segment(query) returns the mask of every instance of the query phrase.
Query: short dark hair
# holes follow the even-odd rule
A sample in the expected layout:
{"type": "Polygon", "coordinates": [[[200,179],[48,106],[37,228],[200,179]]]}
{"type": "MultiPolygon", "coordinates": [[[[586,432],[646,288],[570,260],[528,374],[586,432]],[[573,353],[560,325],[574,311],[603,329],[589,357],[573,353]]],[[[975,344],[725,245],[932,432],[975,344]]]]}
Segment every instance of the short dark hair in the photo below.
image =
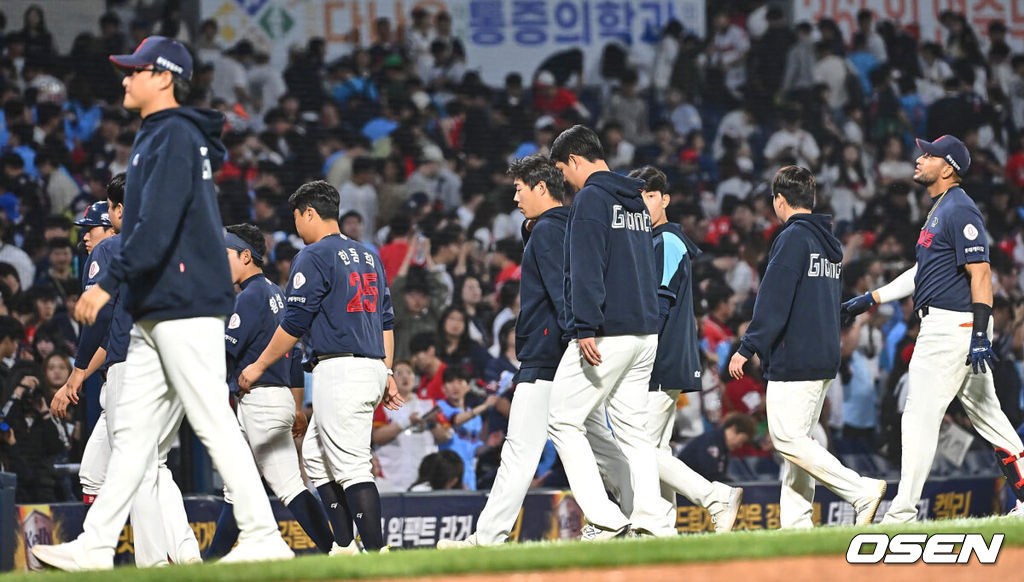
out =
{"type": "Polygon", "coordinates": [[[107,186],[106,191],[107,198],[110,209],[123,204],[126,179],[126,172],[121,172],[111,178],[107,186]]]}
{"type": "Polygon", "coordinates": [[[457,365],[447,366],[444,371],[442,377],[443,382],[446,383],[458,380],[469,380],[469,376],[463,366],[457,365]]]}
{"type": "Polygon", "coordinates": [[[25,332],[23,324],[17,319],[11,316],[0,316],[0,341],[8,338],[18,341],[24,340],[25,332]]]}
{"type": "Polygon", "coordinates": [[[560,202],[564,201],[564,177],[552,160],[541,155],[533,154],[511,162],[506,173],[514,180],[518,179],[531,188],[535,187],[539,182],[544,182],[552,198],[560,202]]]}
{"type": "MultiPolygon", "coordinates": [[[[261,258],[253,257],[253,261],[256,266],[260,268],[264,267],[264,259],[261,257],[266,257],[266,246],[265,239],[261,231],[254,225],[242,223],[228,226],[225,228],[227,232],[236,235],[252,247],[259,254],[261,258]]],[[[240,256],[242,251],[236,251],[240,256]]]]}
{"type": "Polygon", "coordinates": [[[668,184],[666,175],[660,170],[652,166],[648,165],[633,171],[629,175],[629,177],[645,181],[645,191],[657,191],[663,194],[668,194],[668,184]]]}
{"type": "Polygon", "coordinates": [[[188,103],[191,92],[191,84],[189,80],[175,74],[172,74],[173,95],[176,103],[180,105],[184,105],[188,103]]]}
{"type": "Polygon", "coordinates": [[[9,276],[14,276],[20,286],[21,282],[21,278],[16,268],[11,264],[6,262],[0,261],[0,279],[9,276]]]}
{"type": "Polygon", "coordinates": [[[815,204],[816,181],[812,173],[807,169],[797,166],[790,165],[780,169],[775,176],[772,183],[772,194],[782,196],[792,208],[813,209],[815,204]]]}
{"type": "Polygon", "coordinates": [[[507,281],[502,284],[498,294],[498,305],[500,309],[514,305],[516,299],[519,295],[520,287],[520,281],[512,279],[507,281]]]}
{"type": "Polygon", "coordinates": [[[53,214],[46,217],[44,221],[44,229],[54,228],[58,228],[62,230],[70,231],[73,225],[72,220],[65,215],[59,214],[53,214]]]}
{"type": "Polygon", "coordinates": [[[592,162],[604,159],[604,150],[599,137],[593,130],[585,126],[578,124],[560,133],[551,144],[550,158],[557,162],[568,163],[570,155],[575,155],[592,162]]]}
{"type": "Polygon", "coordinates": [[[436,350],[438,343],[437,335],[433,332],[422,332],[413,336],[409,345],[409,353],[414,354],[426,351],[432,348],[436,350]]]}
{"type": "Polygon", "coordinates": [[[357,156],[352,163],[352,174],[359,174],[365,172],[373,172],[376,168],[376,161],[374,158],[367,156],[357,156]]]}
{"type": "Polygon", "coordinates": [[[322,220],[329,220],[338,221],[340,198],[338,191],[328,182],[322,180],[318,180],[301,185],[289,198],[288,202],[292,211],[297,210],[304,213],[307,208],[313,208],[318,214],[322,220]]]}
{"type": "Polygon", "coordinates": [[[729,428],[733,428],[741,434],[745,434],[752,440],[756,434],[756,424],[754,420],[750,415],[741,413],[733,413],[726,417],[722,425],[723,431],[729,428]]]}
{"type": "Polygon", "coordinates": [[[52,239],[47,243],[48,249],[51,252],[55,250],[60,249],[66,248],[74,251],[74,246],[68,237],[58,237],[52,239]]]}
{"type": "Polygon", "coordinates": [[[354,210],[350,210],[343,213],[339,219],[339,223],[343,223],[346,219],[351,218],[356,218],[360,224],[363,224],[364,222],[363,216],[358,211],[354,210]]]}

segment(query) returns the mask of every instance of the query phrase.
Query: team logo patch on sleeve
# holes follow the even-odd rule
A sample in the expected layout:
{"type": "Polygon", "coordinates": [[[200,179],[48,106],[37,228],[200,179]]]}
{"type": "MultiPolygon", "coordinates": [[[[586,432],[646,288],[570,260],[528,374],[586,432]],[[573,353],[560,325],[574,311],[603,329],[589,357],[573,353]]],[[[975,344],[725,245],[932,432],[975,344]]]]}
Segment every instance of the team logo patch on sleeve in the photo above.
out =
{"type": "Polygon", "coordinates": [[[98,263],[94,261],[90,264],[88,275],[90,279],[95,278],[100,271],[100,267],[98,263]]]}
{"type": "Polygon", "coordinates": [[[306,280],[304,276],[301,272],[297,272],[293,278],[293,285],[294,289],[298,290],[305,284],[306,280]]]}
{"type": "Polygon", "coordinates": [[[236,329],[240,326],[241,322],[240,316],[236,312],[230,317],[228,325],[228,329],[236,329]]]}
{"type": "Polygon", "coordinates": [[[963,233],[966,238],[971,241],[976,240],[979,235],[978,229],[972,224],[968,224],[963,228],[963,233]]]}

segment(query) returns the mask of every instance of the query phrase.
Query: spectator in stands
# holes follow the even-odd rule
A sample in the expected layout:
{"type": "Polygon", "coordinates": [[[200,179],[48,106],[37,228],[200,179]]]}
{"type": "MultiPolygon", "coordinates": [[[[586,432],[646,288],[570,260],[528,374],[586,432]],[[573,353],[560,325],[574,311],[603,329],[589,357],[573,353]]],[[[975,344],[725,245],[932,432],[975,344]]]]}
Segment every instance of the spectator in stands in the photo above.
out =
{"type": "Polygon", "coordinates": [[[867,321],[859,320],[841,330],[841,362],[839,376],[843,394],[842,407],[843,426],[842,437],[845,452],[852,452],[870,454],[874,452],[874,438],[877,421],[877,394],[868,359],[858,348],[862,327],[867,321]]]}
{"type": "Polygon", "coordinates": [[[716,82],[725,92],[714,93],[726,103],[740,101],[743,97],[743,88],[747,81],[746,59],[750,46],[749,37],[743,29],[731,23],[728,13],[722,8],[712,18],[713,33],[706,49],[704,59],[705,74],[708,78],[708,85],[713,86],[716,82]]]}
{"type": "Polygon", "coordinates": [[[56,212],[61,212],[68,208],[73,200],[80,194],[81,190],[70,175],[67,170],[58,160],[57,156],[50,152],[43,151],[37,156],[35,161],[44,185],[45,193],[49,197],[52,210],[56,212]]]}
{"type": "Polygon", "coordinates": [[[474,378],[482,378],[491,358],[486,349],[479,343],[471,339],[467,320],[468,316],[461,308],[452,306],[447,308],[442,314],[439,322],[438,333],[440,351],[438,355],[448,367],[459,367],[469,372],[470,376],[474,378]]]}
{"type": "Polygon", "coordinates": [[[460,456],[453,450],[444,450],[425,456],[420,464],[416,482],[409,488],[409,492],[423,492],[435,490],[444,490],[463,489],[464,464],[460,456]]]}
{"type": "Polygon", "coordinates": [[[590,112],[579,100],[576,94],[568,89],[557,85],[554,74],[549,71],[541,70],[534,81],[534,95],[533,108],[539,115],[551,115],[560,125],[569,125],[578,121],[584,121],[590,118],[590,112]]]}
{"type": "Polygon", "coordinates": [[[768,140],[764,149],[764,157],[772,164],[777,166],[787,163],[795,163],[802,166],[811,168],[816,167],[820,157],[821,151],[814,137],[802,127],[801,110],[799,105],[794,103],[783,106],[781,113],[781,126],[768,140]]]}
{"type": "Polygon", "coordinates": [[[813,28],[808,22],[802,22],[796,26],[796,41],[787,53],[786,58],[785,70],[781,87],[782,94],[776,97],[783,97],[794,98],[792,93],[809,90],[815,82],[814,69],[817,62],[816,49],[813,39],[813,28]]]}
{"type": "Polygon", "coordinates": [[[618,122],[623,140],[635,145],[642,145],[650,140],[649,115],[646,100],[639,95],[637,89],[639,78],[637,72],[632,69],[628,69],[621,75],[621,83],[617,91],[613,92],[605,107],[602,111],[599,126],[605,127],[610,122],[618,122]]]}
{"type": "Polygon", "coordinates": [[[48,266],[36,280],[36,284],[50,287],[57,295],[62,306],[67,293],[67,289],[71,283],[79,282],[79,278],[74,271],[74,248],[70,240],[64,237],[51,239],[48,243],[48,252],[47,256],[48,266]]]}
{"type": "Polygon", "coordinates": [[[439,401],[445,398],[443,387],[443,375],[448,366],[439,356],[439,339],[433,331],[420,333],[412,337],[409,347],[413,369],[420,379],[416,392],[419,398],[439,401]]]}
{"type": "Polygon", "coordinates": [[[0,215],[0,262],[12,265],[17,271],[19,285],[23,289],[30,289],[35,280],[36,267],[26,252],[13,243],[14,233],[11,229],[11,221],[7,218],[0,215]]]}
{"type": "Polygon", "coordinates": [[[379,405],[374,414],[372,437],[375,453],[380,465],[382,479],[378,479],[378,483],[386,483],[390,490],[406,492],[416,481],[419,467],[424,458],[437,451],[438,444],[447,442],[451,437],[451,429],[437,419],[437,412],[431,413],[436,404],[432,399],[419,399],[414,390],[416,386],[416,376],[410,362],[401,359],[393,365],[394,377],[399,393],[406,403],[396,412],[379,405]]]}
{"type": "Polygon", "coordinates": [[[378,212],[377,199],[377,193],[374,181],[376,170],[376,162],[370,157],[363,156],[354,159],[352,166],[352,175],[349,181],[342,185],[339,191],[341,212],[356,211],[363,219],[365,236],[361,240],[370,242],[376,230],[376,220],[378,212]]]}
{"type": "Polygon", "coordinates": [[[444,398],[438,402],[441,413],[451,427],[452,435],[448,441],[438,445],[442,451],[449,450],[456,452],[462,460],[464,465],[463,482],[466,489],[477,490],[476,463],[477,457],[483,454],[488,447],[482,440],[488,433],[487,428],[481,416],[495,407],[498,397],[492,394],[482,399],[470,395],[470,388],[466,372],[457,365],[445,369],[443,373],[443,386],[444,398]]]}
{"type": "Polygon", "coordinates": [[[515,320],[519,313],[520,307],[520,297],[519,295],[520,285],[518,280],[508,280],[498,291],[498,312],[495,316],[492,326],[491,332],[494,339],[491,349],[492,351],[492,356],[496,356],[499,348],[500,331],[502,327],[506,322],[515,320]]]}
{"type": "Polygon", "coordinates": [[[51,503],[65,500],[65,495],[60,486],[53,464],[57,458],[68,450],[68,442],[59,421],[50,414],[47,401],[40,388],[39,371],[35,363],[22,363],[12,372],[6,386],[5,395],[14,403],[4,420],[13,430],[13,442],[8,451],[10,468],[17,476],[16,502],[21,503],[51,503]]]}
{"type": "Polygon", "coordinates": [[[730,452],[750,442],[756,433],[756,425],[752,417],[738,412],[727,417],[720,427],[708,431],[688,442],[679,455],[680,460],[696,472],[710,481],[727,482],[732,481],[728,473],[730,452]]]}
{"type": "Polygon", "coordinates": [[[25,10],[23,18],[23,26],[21,30],[21,35],[25,45],[25,53],[26,59],[34,59],[40,62],[51,64],[56,56],[56,51],[53,36],[47,28],[42,8],[37,5],[31,5],[25,10]]]}

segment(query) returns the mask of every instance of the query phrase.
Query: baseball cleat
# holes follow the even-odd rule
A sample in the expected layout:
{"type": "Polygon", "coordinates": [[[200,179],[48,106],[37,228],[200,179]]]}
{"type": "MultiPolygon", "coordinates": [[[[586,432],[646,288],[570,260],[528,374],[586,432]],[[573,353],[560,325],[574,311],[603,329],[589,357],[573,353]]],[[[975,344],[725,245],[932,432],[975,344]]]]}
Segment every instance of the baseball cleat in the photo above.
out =
{"type": "Polygon", "coordinates": [[[360,551],[355,539],[349,545],[342,547],[335,542],[332,547],[328,555],[333,557],[336,556],[350,556],[358,554],[360,551]]]}
{"type": "Polygon", "coordinates": [[[873,480],[874,484],[871,486],[876,488],[872,494],[861,503],[855,505],[856,515],[855,526],[868,525],[872,524],[876,515],[879,505],[885,494],[887,486],[886,482],[882,480],[873,480]]]}
{"type": "Polygon", "coordinates": [[[583,527],[580,540],[585,541],[604,541],[627,536],[630,530],[630,524],[627,524],[617,529],[608,529],[588,523],[583,527]]]}
{"type": "Polygon", "coordinates": [[[276,535],[272,538],[258,541],[240,543],[226,555],[217,562],[219,563],[230,563],[253,562],[271,561],[292,559],[295,555],[282,538],[276,535]]]}
{"type": "Polygon", "coordinates": [[[479,546],[475,532],[465,539],[463,540],[457,540],[447,539],[439,540],[436,547],[441,550],[456,549],[462,549],[479,546]]]}
{"type": "Polygon", "coordinates": [[[33,555],[41,562],[49,566],[60,570],[67,571],[102,570],[114,568],[112,562],[104,564],[94,563],[89,563],[85,560],[76,541],[55,545],[34,545],[31,550],[33,555]]]}
{"type": "Polygon", "coordinates": [[[1024,502],[1018,500],[1014,508],[1009,511],[1006,515],[1006,517],[1024,517],[1024,502]]]}
{"type": "Polygon", "coordinates": [[[743,488],[735,487],[737,488],[730,488],[728,500],[721,504],[721,508],[712,514],[711,519],[716,533],[723,533],[731,531],[735,523],[741,503],[743,495],[743,488]]]}

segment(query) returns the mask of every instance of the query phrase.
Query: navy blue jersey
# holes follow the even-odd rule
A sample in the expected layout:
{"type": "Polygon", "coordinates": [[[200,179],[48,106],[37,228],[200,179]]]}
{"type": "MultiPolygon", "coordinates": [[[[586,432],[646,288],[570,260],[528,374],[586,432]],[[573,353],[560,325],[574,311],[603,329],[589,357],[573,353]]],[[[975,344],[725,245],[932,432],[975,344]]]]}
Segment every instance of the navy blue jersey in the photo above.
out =
{"type": "Polygon", "coordinates": [[[694,314],[691,259],[701,252],[676,223],[667,223],[654,228],[654,245],[660,279],[658,294],[667,310],[662,313],[663,323],[650,384],[651,389],[680,390],[684,392],[700,391],[702,387],[699,342],[694,314]]]}
{"type": "Polygon", "coordinates": [[[970,281],[965,268],[966,263],[989,262],[989,243],[980,211],[962,188],[955,186],[935,199],[930,216],[920,232],[916,247],[917,271],[915,278],[914,305],[916,310],[927,306],[959,312],[970,312],[972,303],[970,281]]]}
{"type": "MultiPolygon", "coordinates": [[[[83,326],[79,338],[75,367],[82,370],[87,369],[97,349],[101,347],[109,329],[114,308],[112,299],[97,315],[95,322],[91,325],[83,326]]],[[[109,244],[104,244],[109,239],[105,239],[97,244],[87,258],[82,273],[82,290],[87,290],[96,284],[100,274],[105,274],[113,255],[109,244]]]]}
{"type": "MultiPolygon", "coordinates": [[[[109,323],[101,345],[107,352],[106,366],[125,361],[133,323],[132,318],[125,308],[125,295],[126,285],[122,284],[116,287],[108,304],[112,309],[109,323]]],[[[120,251],[122,240],[121,234],[117,234],[103,241],[95,248],[94,252],[102,247],[106,248],[111,257],[116,257],[120,251]]],[[[98,280],[104,276],[104,268],[101,266],[93,279],[98,280]]]]}
{"type": "MultiPolygon", "coordinates": [[[[241,282],[241,291],[236,297],[234,312],[227,322],[225,334],[225,347],[228,358],[228,384],[232,392],[238,392],[238,377],[243,370],[258,359],[270,342],[277,328],[284,318],[285,302],[279,287],[270,281],[261,273],[241,282]]],[[[270,366],[259,379],[257,385],[293,386],[292,367],[297,348],[270,366]]]]}
{"type": "Polygon", "coordinates": [[[312,349],[316,355],[347,353],[374,358],[385,358],[382,331],[394,329],[394,318],[390,292],[381,259],[360,243],[339,234],[332,234],[302,249],[293,260],[290,280],[287,287],[285,317],[281,324],[282,329],[294,337],[303,337],[308,330],[312,349]]]}

